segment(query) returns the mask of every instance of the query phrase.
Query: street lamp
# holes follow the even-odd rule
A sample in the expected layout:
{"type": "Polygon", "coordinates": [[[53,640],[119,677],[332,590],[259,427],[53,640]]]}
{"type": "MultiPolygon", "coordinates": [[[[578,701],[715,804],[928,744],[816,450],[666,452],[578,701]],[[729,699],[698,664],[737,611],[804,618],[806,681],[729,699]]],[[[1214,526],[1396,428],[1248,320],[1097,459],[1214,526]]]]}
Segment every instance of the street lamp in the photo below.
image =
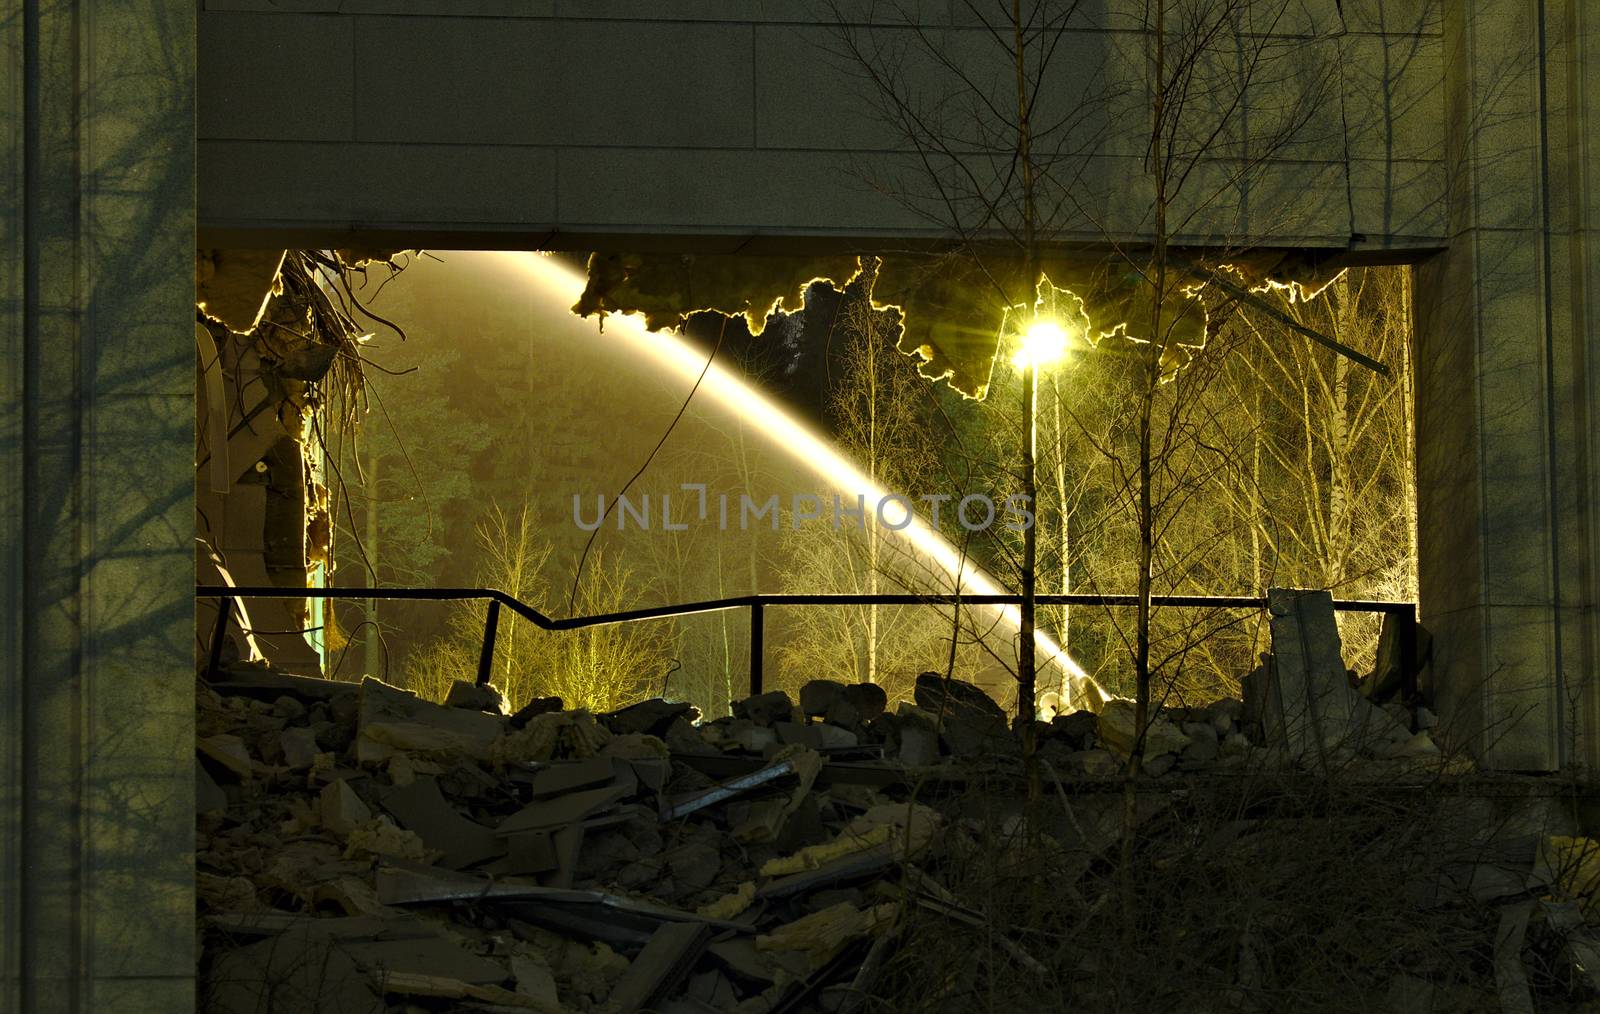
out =
{"type": "Polygon", "coordinates": [[[1065,358],[1068,352],[1070,340],[1067,330],[1056,320],[1049,318],[1039,318],[1032,323],[1022,335],[1017,349],[1012,358],[1013,365],[1026,369],[1050,365],[1065,358]]]}
{"type": "Polygon", "coordinates": [[[1065,360],[1072,340],[1066,327],[1055,317],[1037,315],[1023,332],[1011,360],[1023,373],[1023,426],[1025,434],[1023,458],[1023,494],[1034,513],[1033,523],[1025,527],[1021,578],[1022,592],[1019,623],[1021,646],[1019,654],[1019,715],[1024,721],[1024,756],[1031,756],[1033,743],[1032,723],[1035,713],[1036,677],[1035,643],[1037,528],[1039,521],[1035,466],[1037,439],[1036,410],[1038,369],[1065,360]]]}

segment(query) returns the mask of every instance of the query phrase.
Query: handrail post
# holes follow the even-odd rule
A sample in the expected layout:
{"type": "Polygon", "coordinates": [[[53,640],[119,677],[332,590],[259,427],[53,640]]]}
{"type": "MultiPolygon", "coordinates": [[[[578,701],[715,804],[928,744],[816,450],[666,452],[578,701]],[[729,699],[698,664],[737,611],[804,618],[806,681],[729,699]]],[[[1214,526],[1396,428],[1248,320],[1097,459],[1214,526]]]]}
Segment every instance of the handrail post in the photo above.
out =
{"type": "Polygon", "coordinates": [[[483,640],[480,653],[477,678],[477,686],[482,687],[487,686],[491,681],[494,654],[499,614],[501,604],[498,599],[490,599],[485,624],[483,640]]]}
{"type": "Polygon", "coordinates": [[[227,596],[219,596],[217,602],[218,617],[215,623],[208,656],[207,679],[215,683],[220,669],[222,652],[232,607],[232,598],[227,596]]]}
{"type": "Polygon", "coordinates": [[[750,618],[751,622],[749,648],[750,655],[749,668],[749,692],[752,697],[763,693],[764,673],[764,605],[755,601],[750,607],[750,618]]]}
{"type": "Polygon", "coordinates": [[[1418,683],[1419,678],[1417,653],[1418,649],[1418,623],[1416,605],[1408,603],[1408,607],[1399,613],[1399,641],[1402,699],[1409,704],[1417,700],[1420,689],[1418,683]]]}

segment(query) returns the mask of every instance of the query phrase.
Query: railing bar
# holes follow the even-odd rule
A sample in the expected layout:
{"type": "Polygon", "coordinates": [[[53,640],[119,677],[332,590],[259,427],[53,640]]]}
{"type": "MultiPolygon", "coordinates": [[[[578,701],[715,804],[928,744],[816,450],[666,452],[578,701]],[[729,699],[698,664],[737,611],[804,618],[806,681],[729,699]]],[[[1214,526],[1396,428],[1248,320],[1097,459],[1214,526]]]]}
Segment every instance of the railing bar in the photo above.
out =
{"type": "Polygon", "coordinates": [[[480,655],[477,678],[477,686],[482,687],[487,686],[491,681],[494,654],[501,601],[497,598],[492,598],[488,606],[480,655]]]}
{"type": "MultiPolygon", "coordinates": [[[[295,589],[272,586],[224,586],[202,585],[196,588],[197,597],[356,599],[462,600],[492,599],[546,630],[568,630],[600,625],[665,618],[756,606],[895,605],[1019,605],[1023,597],[1015,594],[898,593],[878,594],[814,594],[768,593],[612,612],[581,617],[551,618],[503,591],[484,588],[317,588],[295,589]]],[[[1250,596],[1210,596],[1152,595],[1152,604],[1161,607],[1199,608],[1265,608],[1265,598],[1250,596]]],[[[1035,600],[1042,605],[1134,606],[1139,602],[1136,595],[1070,594],[1039,594],[1035,600]]],[[[1332,606],[1339,611],[1414,614],[1415,604],[1406,602],[1335,599],[1332,606]]]]}

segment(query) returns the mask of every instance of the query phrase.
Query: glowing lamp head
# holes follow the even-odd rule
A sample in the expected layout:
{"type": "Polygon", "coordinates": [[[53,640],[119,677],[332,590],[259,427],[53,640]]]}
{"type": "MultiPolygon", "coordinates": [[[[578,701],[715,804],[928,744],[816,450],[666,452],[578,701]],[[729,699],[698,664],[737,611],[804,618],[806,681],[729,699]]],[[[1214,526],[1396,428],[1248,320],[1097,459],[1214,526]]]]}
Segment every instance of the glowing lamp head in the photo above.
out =
{"type": "Polygon", "coordinates": [[[1030,367],[1037,368],[1058,362],[1066,357],[1069,347],[1069,335],[1059,322],[1048,318],[1037,319],[1022,335],[1019,346],[1012,358],[1013,365],[1023,368],[1030,367]]]}

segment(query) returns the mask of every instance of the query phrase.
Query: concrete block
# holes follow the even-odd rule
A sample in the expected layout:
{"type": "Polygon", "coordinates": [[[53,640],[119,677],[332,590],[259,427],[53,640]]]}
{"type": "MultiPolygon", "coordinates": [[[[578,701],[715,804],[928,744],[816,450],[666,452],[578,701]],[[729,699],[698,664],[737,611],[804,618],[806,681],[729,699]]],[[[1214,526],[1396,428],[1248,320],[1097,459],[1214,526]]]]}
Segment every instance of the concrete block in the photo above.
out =
{"type": "MultiPolygon", "coordinates": [[[[371,14],[395,16],[403,15],[448,17],[549,18],[555,16],[555,0],[338,0],[340,11],[346,14],[371,14]]],[[[304,2],[319,2],[319,0],[304,0],[304,2]]]]}
{"type": "MultiPolygon", "coordinates": [[[[757,143],[762,147],[914,150],[914,142],[927,146],[927,133],[958,150],[1004,150],[1013,144],[1011,117],[995,118],[988,109],[1014,110],[1016,84],[1004,61],[1005,52],[988,32],[973,29],[920,32],[897,27],[813,28],[757,26],[755,33],[757,143]],[[891,95],[868,76],[863,60],[894,75],[891,95]],[[896,100],[907,103],[924,122],[910,131],[895,111],[896,100]]],[[[1046,159],[1053,152],[1080,158],[1092,148],[1098,154],[1139,155],[1145,139],[1125,126],[1147,121],[1148,97],[1133,43],[1124,35],[1080,31],[1064,33],[1038,86],[1034,122],[1047,132],[1039,153],[1046,159]]]]}
{"type": "Polygon", "coordinates": [[[619,23],[462,18],[371,17],[358,20],[356,54],[361,70],[356,79],[359,137],[376,141],[715,146],[747,146],[752,142],[751,39],[749,27],[675,22],[619,23]]]}
{"type": "MultiPolygon", "coordinates": [[[[835,20],[833,9],[814,0],[763,0],[759,3],[750,3],[745,0],[676,0],[669,7],[646,0],[556,0],[556,11],[559,17],[575,19],[707,21],[812,24],[832,24],[835,20]]],[[[903,23],[909,21],[920,24],[941,25],[950,23],[954,9],[964,6],[955,0],[908,0],[886,4],[878,0],[840,0],[837,7],[846,23],[903,23]]]]}
{"type": "Polygon", "coordinates": [[[1341,7],[1345,26],[1349,32],[1373,33],[1404,36],[1437,36],[1443,31],[1443,4],[1449,0],[1342,0],[1341,7]]]}
{"type": "Polygon", "coordinates": [[[1206,160],[1197,164],[1170,205],[1168,219],[1183,244],[1234,246],[1243,235],[1271,244],[1315,246],[1343,244],[1349,237],[1349,208],[1344,189],[1344,165],[1337,163],[1273,163],[1249,164],[1238,160],[1206,160]]]}
{"type": "Polygon", "coordinates": [[[357,137],[363,141],[393,141],[411,144],[468,143],[511,144],[549,142],[558,137],[563,112],[553,58],[558,43],[553,25],[544,22],[455,18],[363,17],[354,20],[354,51],[362,69],[354,78],[357,137]]]}
{"type": "Polygon", "coordinates": [[[337,228],[371,225],[497,224],[548,227],[555,219],[555,153],[547,149],[513,147],[289,144],[268,146],[219,141],[201,143],[199,153],[203,181],[199,197],[201,214],[210,224],[227,226],[302,223],[337,228]],[[405,164],[405,173],[377,172],[373,167],[405,164]],[[306,188],[303,182],[309,176],[324,181],[324,187],[306,188]]]}
{"type": "Polygon", "coordinates": [[[1448,213],[1444,162],[1436,160],[1402,161],[1352,159],[1346,165],[1353,208],[1353,234],[1364,238],[1362,243],[1370,247],[1400,249],[1437,248],[1446,244],[1448,232],[1448,213]]]}
{"type": "Polygon", "coordinates": [[[1497,768],[1516,770],[1555,770],[1559,760],[1561,739],[1570,738],[1571,728],[1563,728],[1563,715],[1571,708],[1558,708],[1560,693],[1554,658],[1554,633],[1547,608],[1535,606],[1491,606],[1484,609],[1485,649],[1482,680],[1488,690],[1484,736],[1488,754],[1497,768]]]}
{"type": "Polygon", "coordinates": [[[884,194],[874,192],[862,176],[878,172],[912,171],[904,157],[876,155],[845,160],[832,153],[792,152],[665,151],[645,149],[571,148],[560,151],[559,167],[561,223],[564,228],[614,227],[695,232],[736,230],[744,234],[781,230],[803,233],[880,234],[929,234],[934,231],[927,221],[884,194]]]}
{"type": "Polygon", "coordinates": [[[203,138],[307,140],[340,140],[354,137],[354,99],[350,85],[355,63],[352,20],[333,16],[210,12],[199,15],[197,134],[203,138]]]}
{"type": "MultiPolygon", "coordinates": [[[[1351,156],[1381,160],[1408,159],[1438,159],[1444,155],[1444,76],[1442,47],[1437,38],[1374,35],[1351,37],[1341,45],[1343,118],[1351,156]]],[[[1331,114],[1327,120],[1338,122],[1331,114]]]]}

